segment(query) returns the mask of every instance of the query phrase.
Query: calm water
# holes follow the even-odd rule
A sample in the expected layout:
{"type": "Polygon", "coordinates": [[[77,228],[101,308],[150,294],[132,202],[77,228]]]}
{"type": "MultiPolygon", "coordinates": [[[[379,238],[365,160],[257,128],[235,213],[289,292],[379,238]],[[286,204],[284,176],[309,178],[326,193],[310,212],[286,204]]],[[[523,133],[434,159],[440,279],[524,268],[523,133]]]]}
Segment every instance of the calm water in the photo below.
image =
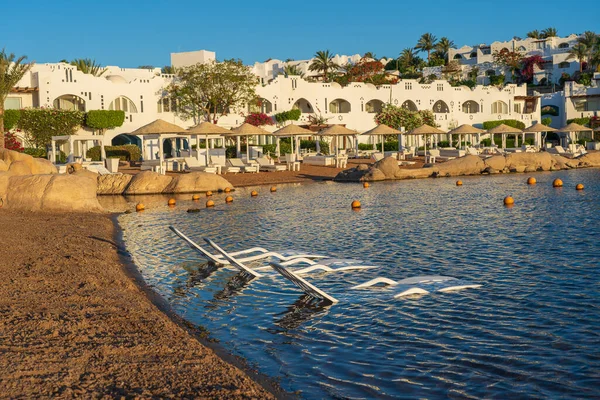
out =
{"type": "Polygon", "coordinates": [[[600,169],[536,174],[538,185],[526,186],[526,175],[462,178],[464,186],[456,188],[454,178],[378,183],[365,190],[361,185],[327,183],[302,186],[279,186],[277,194],[260,187],[260,197],[250,198],[248,189],[238,190],[234,204],[224,205],[224,195],[213,196],[218,207],[190,215],[186,211],[194,202],[181,199],[174,210],[162,205],[140,214],[123,215],[120,220],[129,250],[148,283],[164,296],[183,317],[205,327],[231,351],[246,358],[262,372],[279,379],[286,390],[301,392],[304,398],[567,398],[600,397],[600,307],[599,303],[600,169]],[[270,275],[247,283],[229,267],[215,270],[166,228],[171,223],[200,243],[205,235],[232,251],[258,245],[272,249],[292,248],[347,258],[358,258],[382,265],[378,270],[312,275],[306,279],[341,301],[332,307],[312,302],[281,276],[270,275]],[[381,276],[397,279],[426,274],[448,275],[483,284],[483,288],[393,300],[394,289],[348,290],[350,286],[381,276]],[[504,195],[513,195],[516,206],[508,209],[501,204],[504,195]],[[355,213],[349,206],[353,199],[361,200],[364,209],[355,213]],[[551,188],[551,181],[558,176],[566,183],[563,189],[551,188]],[[584,183],[584,192],[574,191],[575,183],[584,183]]]}

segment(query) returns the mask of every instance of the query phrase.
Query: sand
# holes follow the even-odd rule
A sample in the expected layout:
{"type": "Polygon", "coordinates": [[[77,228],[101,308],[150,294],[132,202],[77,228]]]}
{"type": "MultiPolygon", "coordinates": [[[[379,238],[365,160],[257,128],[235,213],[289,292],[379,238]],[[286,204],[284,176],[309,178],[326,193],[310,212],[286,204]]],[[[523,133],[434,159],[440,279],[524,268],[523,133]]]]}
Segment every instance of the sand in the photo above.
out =
{"type": "Polygon", "coordinates": [[[196,334],[159,309],[160,303],[138,285],[119,258],[113,222],[108,215],[10,213],[0,209],[0,275],[2,279],[0,287],[0,398],[72,397],[95,398],[103,397],[220,398],[270,398],[274,397],[240,369],[224,361],[198,340],[196,334]]]}

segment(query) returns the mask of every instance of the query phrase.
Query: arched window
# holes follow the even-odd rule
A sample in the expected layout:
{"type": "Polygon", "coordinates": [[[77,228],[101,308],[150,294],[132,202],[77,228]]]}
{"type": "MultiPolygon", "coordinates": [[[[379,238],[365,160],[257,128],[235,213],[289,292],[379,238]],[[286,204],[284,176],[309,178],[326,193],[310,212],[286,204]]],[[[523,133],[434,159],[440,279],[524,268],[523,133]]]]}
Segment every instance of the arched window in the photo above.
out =
{"type": "Polygon", "coordinates": [[[474,51],[470,53],[470,57],[471,59],[476,58],[477,58],[478,54],[476,51],[474,51]]]}
{"type": "Polygon", "coordinates": [[[75,95],[62,95],[54,100],[53,105],[54,108],[63,110],[80,111],[86,111],[85,100],[75,95]]]}
{"type": "Polygon", "coordinates": [[[248,111],[251,113],[264,113],[268,114],[272,113],[273,109],[272,103],[266,99],[262,98],[261,98],[254,102],[250,102],[248,106],[248,111]]]}
{"type": "Polygon", "coordinates": [[[496,74],[495,70],[491,69],[490,69],[485,72],[485,75],[489,77],[491,76],[495,76],[496,74]]]}
{"type": "Polygon", "coordinates": [[[349,102],[343,99],[336,99],[329,103],[329,111],[332,113],[349,113],[351,110],[351,106],[349,102]]]}
{"type": "Polygon", "coordinates": [[[418,111],[418,109],[416,105],[413,101],[409,100],[407,100],[403,102],[401,107],[407,109],[411,111],[418,111]]]}
{"type": "Polygon", "coordinates": [[[479,111],[479,105],[477,102],[469,100],[469,101],[464,102],[462,105],[462,110],[464,113],[471,114],[478,113],[479,111]]]}
{"type": "Polygon", "coordinates": [[[366,103],[365,108],[366,112],[369,113],[376,113],[381,112],[383,106],[383,102],[379,100],[375,99],[372,100],[366,103]]]}
{"type": "Polygon", "coordinates": [[[440,100],[433,105],[432,109],[434,113],[449,113],[449,109],[447,105],[444,101],[440,100]]]}
{"type": "Polygon", "coordinates": [[[564,43],[560,43],[558,46],[558,48],[568,48],[570,47],[568,42],[562,42],[564,43]]]}
{"type": "Polygon", "coordinates": [[[176,112],[177,110],[177,100],[172,98],[166,97],[163,98],[158,100],[157,105],[157,111],[158,113],[167,112],[176,112]]]}
{"type": "Polygon", "coordinates": [[[492,103],[491,108],[491,113],[494,114],[508,114],[508,107],[506,103],[502,101],[497,101],[492,103]]]}
{"type": "Polygon", "coordinates": [[[303,113],[314,113],[313,108],[310,102],[303,98],[299,98],[294,104],[292,108],[294,109],[298,109],[303,113]]]}
{"type": "Polygon", "coordinates": [[[518,49],[519,52],[525,52],[526,50],[527,49],[523,46],[520,46],[518,49]]]}
{"type": "Polygon", "coordinates": [[[137,108],[135,104],[128,98],[124,96],[119,96],[109,104],[109,110],[120,110],[125,112],[134,113],[138,113],[137,108]]]}
{"type": "Polygon", "coordinates": [[[562,62],[558,64],[558,68],[568,68],[570,67],[570,63],[565,61],[566,62],[562,62]]]}
{"type": "Polygon", "coordinates": [[[457,54],[452,58],[455,59],[461,59],[463,58],[461,54],[457,54]]]}

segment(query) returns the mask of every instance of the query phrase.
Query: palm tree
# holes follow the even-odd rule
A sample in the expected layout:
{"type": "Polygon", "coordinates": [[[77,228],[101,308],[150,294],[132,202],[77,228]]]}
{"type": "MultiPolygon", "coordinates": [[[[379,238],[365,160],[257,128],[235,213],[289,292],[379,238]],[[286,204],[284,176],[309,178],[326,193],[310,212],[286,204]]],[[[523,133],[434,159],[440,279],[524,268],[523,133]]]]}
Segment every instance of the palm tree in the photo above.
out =
{"type": "Polygon", "coordinates": [[[416,52],[411,48],[405,48],[400,54],[397,60],[399,66],[398,70],[403,69],[401,70],[406,70],[412,67],[416,67],[418,63],[418,57],[416,52]]]}
{"type": "Polygon", "coordinates": [[[457,47],[456,46],[453,41],[449,39],[446,37],[442,37],[439,41],[435,46],[435,50],[438,54],[439,57],[444,59],[447,64],[448,60],[448,54],[450,49],[454,49],[457,47]]]}
{"type": "Polygon", "coordinates": [[[0,149],[5,148],[4,137],[4,103],[9,93],[32,67],[34,63],[24,63],[27,57],[23,56],[16,58],[14,54],[7,54],[3,48],[0,54],[0,149]]]}
{"type": "Polygon", "coordinates": [[[429,64],[431,50],[435,49],[437,39],[433,34],[429,33],[424,33],[420,38],[417,43],[415,47],[416,50],[426,51],[427,53],[427,60],[429,64]]]}
{"type": "Polygon", "coordinates": [[[328,49],[324,51],[317,51],[309,67],[309,71],[323,71],[323,78],[324,82],[327,82],[329,70],[335,70],[339,68],[339,65],[333,61],[333,56],[328,49]]]}
{"type": "Polygon", "coordinates": [[[594,44],[591,58],[590,62],[592,66],[593,67],[597,67],[600,63],[600,35],[598,35],[594,44]]]}
{"type": "Polygon", "coordinates": [[[304,77],[304,73],[301,72],[297,65],[285,65],[283,69],[283,73],[286,77],[289,76],[297,76],[304,77]]]}
{"type": "Polygon", "coordinates": [[[87,59],[76,59],[72,60],[70,64],[77,67],[76,68],[85,74],[90,74],[94,76],[98,77],[106,72],[106,68],[102,68],[101,64],[97,64],[95,60],[87,59]]]}
{"type": "Polygon", "coordinates": [[[587,47],[583,44],[582,43],[578,43],[572,47],[568,54],[568,58],[566,59],[576,58],[579,62],[579,71],[582,72],[583,68],[583,61],[586,57],[588,55],[588,51],[587,47]]]}
{"type": "Polygon", "coordinates": [[[176,72],[175,67],[166,65],[168,66],[163,66],[161,69],[161,73],[164,74],[175,74],[176,72]]]}
{"type": "Polygon", "coordinates": [[[596,43],[599,37],[595,32],[589,31],[585,31],[577,40],[577,42],[585,46],[588,50],[587,60],[589,64],[592,59],[595,48],[596,43]]]}
{"type": "Polygon", "coordinates": [[[545,39],[548,38],[558,36],[557,33],[557,29],[553,27],[550,27],[543,30],[542,30],[541,34],[541,38],[545,39]]]}
{"type": "Polygon", "coordinates": [[[371,52],[366,52],[363,56],[362,58],[365,59],[370,59],[377,60],[375,53],[371,52]]]}
{"type": "Polygon", "coordinates": [[[534,30],[529,32],[528,31],[527,36],[528,38],[539,39],[541,38],[541,35],[539,31],[538,30],[534,30]]]}

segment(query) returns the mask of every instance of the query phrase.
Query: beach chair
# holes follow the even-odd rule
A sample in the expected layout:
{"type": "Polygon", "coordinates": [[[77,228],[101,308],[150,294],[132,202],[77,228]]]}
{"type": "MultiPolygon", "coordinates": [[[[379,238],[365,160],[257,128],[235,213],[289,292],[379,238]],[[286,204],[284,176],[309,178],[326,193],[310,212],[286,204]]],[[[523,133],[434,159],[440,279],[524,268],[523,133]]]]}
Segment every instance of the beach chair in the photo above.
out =
{"type": "Polygon", "coordinates": [[[207,166],[200,161],[196,158],[192,157],[184,157],[184,161],[186,166],[186,170],[192,171],[198,171],[215,174],[217,173],[217,167],[211,166],[207,166]]]}
{"type": "Polygon", "coordinates": [[[238,167],[228,166],[226,160],[224,156],[215,156],[217,157],[210,156],[211,164],[211,165],[215,166],[219,166],[221,169],[221,173],[231,173],[236,174],[240,172],[242,170],[238,167]]]}
{"type": "Polygon", "coordinates": [[[277,272],[290,281],[304,292],[310,296],[314,298],[318,299],[334,304],[338,302],[338,300],[317,288],[293,272],[287,269],[280,264],[276,263],[270,263],[270,266],[277,272]]]}
{"type": "Polygon", "coordinates": [[[384,158],[384,154],[380,152],[376,152],[371,154],[371,159],[376,162],[382,160],[384,158]]]}
{"type": "Polygon", "coordinates": [[[255,160],[258,164],[261,171],[275,172],[284,171],[288,168],[284,165],[276,165],[270,160],[264,157],[260,157],[255,160]]]}
{"type": "Polygon", "coordinates": [[[257,166],[245,164],[241,159],[237,158],[226,159],[230,166],[240,168],[241,171],[247,173],[257,173],[259,172],[259,168],[257,166]]]}
{"type": "Polygon", "coordinates": [[[398,287],[402,290],[392,297],[396,298],[413,295],[427,294],[433,292],[448,292],[474,288],[479,288],[483,285],[463,281],[453,277],[436,275],[427,275],[425,276],[420,276],[403,279],[399,281],[395,281],[388,278],[379,277],[353,287],[350,289],[360,289],[371,288],[381,284],[388,286],[398,287]]]}
{"type": "Polygon", "coordinates": [[[434,164],[436,162],[436,158],[439,158],[440,156],[440,150],[432,149],[430,150],[428,150],[428,154],[425,159],[425,162],[428,163],[434,164]]]}

